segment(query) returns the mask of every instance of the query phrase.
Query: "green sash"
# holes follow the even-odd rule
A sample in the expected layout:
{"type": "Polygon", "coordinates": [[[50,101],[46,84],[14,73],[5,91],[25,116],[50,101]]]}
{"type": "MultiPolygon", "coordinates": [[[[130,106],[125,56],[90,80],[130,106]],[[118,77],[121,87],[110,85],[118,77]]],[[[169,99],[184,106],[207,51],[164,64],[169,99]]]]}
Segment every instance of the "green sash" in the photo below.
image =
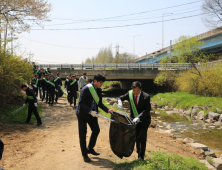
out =
{"type": "Polygon", "coordinates": [[[71,84],[70,82],[70,86],[71,86],[76,82],[76,78],[71,84]]]}
{"type": "Polygon", "coordinates": [[[46,69],[47,74],[51,74],[47,71],[46,69]]]}
{"type": "Polygon", "coordinates": [[[55,84],[53,82],[49,81],[47,82],[55,87],[55,84]]]}
{"type": "Polygon", "coordinates": [[[45,79],[47,78],[43,78],[47,83],[49,82],[45,79]]]}
{"type": "Polygon", "coordinates": [[[37,79],[35,85],[38,86],[38,83],[39,79],[37,79]]]}
{"type": "Polygon", "coordinates": [[[37,74],[38,74],[40,70],[39,69],[34,73],[37,74]]]}
{"type": "Polygon", "coordinates": [[[34,97],[32,96],[26,96],[30,99],[34,99],[34,97]]]}
{"type": "Polygon", "coordinates": [[[54,81],[56,82],[59,78],[58,76],[54,81]]]}
{"type": "Polygon", "coordinates": [[[69,82],[69,79],[66,79],[67,82],[69,82]]]}
{"type": "Polygon", "coordinates": [[[135,105],[133,98],[133,90],[130,90],[129,92],[129,96],[130,102],[134,116],[135,117],[137,117],[138,116],[138,112],[135,105]]]}
{"type": "Polygon", "coordinates": [[[92,85],[93,84],[89,84],[87,85],[93,98],[97,105],[99,104],[99,101],[100,99],[95,89],[92,85]]]}

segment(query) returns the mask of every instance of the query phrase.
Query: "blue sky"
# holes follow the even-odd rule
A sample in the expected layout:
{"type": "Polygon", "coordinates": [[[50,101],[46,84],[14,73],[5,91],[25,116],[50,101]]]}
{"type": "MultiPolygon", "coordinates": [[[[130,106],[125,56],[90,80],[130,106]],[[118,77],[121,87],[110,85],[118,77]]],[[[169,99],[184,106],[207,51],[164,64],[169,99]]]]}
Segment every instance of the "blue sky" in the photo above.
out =
{"type": "MultiPolygon", "coordinates": [[[[49,2],[53,4],[53,9],[50,14],[51,22],[45,23],[45,30],[35,30],[33,29],[39,29],[39,27],[33,27],[30,33],[23,33],[19,35],[19,40],[16,42],[20,44],[20,50],[16,53],[21,54],[25,52],[25,57],[30,50],[34,55],[33,60],[42,63],[69,63],[76,64],[80,63],[88,57],[96,56],[100,48],[112,45],[114,54],[116,44],[120,45],[120,52],[126,52],[133,53],[133,37],[136,35],[142,35],[135,38],[135,55],[142,56],[161,48],[163,46],[155,44],[157,43],[162,44],[162,15],[168,13],[164,18],[166,20],[184,17],[197,15],[201,13],[201,7],[202,1],[187,5],[182,5],[187,3],[196,2],[195,0],[182,0],[178,1],[172,0],[157,0],[153,1],[147,0],[114,0],[110,1],[104,0],[83,0],[79,1],[73,0],[49,0],[49,2]],[[71,29],[94,28],[127,25],[146,23],[159,21],[159,23],[148,24],[137,26],[118,28],[83,30],[46,30],[47,29],[71,29]],[[146,11],[153,11],[140,14],[114,18],[110,19],[96,21],[86,22],[86,20],[92,20],[119,16],[136,13],[144,12],[146,11]],[[173,8],[161,9],[178,5],[182,6],[173,8]]],[[[193,17],[179,20],[164,22],[164,46],[169,46],[170,40],[174,40],[183,35],[188,35],[192,36],[206,32],[209,29],[204,26],[200,16],[193,17]]]]}

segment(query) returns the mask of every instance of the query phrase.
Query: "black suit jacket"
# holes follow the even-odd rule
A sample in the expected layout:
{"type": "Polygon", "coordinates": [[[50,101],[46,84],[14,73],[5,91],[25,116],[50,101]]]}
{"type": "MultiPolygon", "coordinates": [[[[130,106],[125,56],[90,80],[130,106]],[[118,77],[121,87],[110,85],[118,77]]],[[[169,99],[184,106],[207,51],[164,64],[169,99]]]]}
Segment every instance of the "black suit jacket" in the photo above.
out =
{"type": "MultiPolygon", "coordinates": [[[[148,94],[142,91],[141,92],[138,105],[137,104],[137,108],[138,114],[143,113],[143,114],[140,118],[140,119],[142,122],[142,126],[144,126],[145,127],[150,125],[151,121],[150,110],[151,110],[150,97],[148,94]]],[[[129,93],[124,94],[126,95],[120,96],[120,100],[122,101],[127,100],[130,104],[130,116],[131,118],[135,118],[133,113],[132,108],[129,97],[129,93]]],[[[134,96],[133,94],[133,98],[134,100],[134,96]]]]}
{"type": "Polygon", "coordinates": [[[70,93],[75,94],[76,94],[76,93],[78,90],[78,82],[77,81],[73,84],[72,85],[70,84],[74,81],[70,80],[69,81],[68,83],[67,81],[67,91],[70,91],[70,93]]]}
{"type": "MultiPolygon", "coordinates": [[[[92,107],[93,100],[94,100],[89,90],[88,86],[85,85],[81,90],[80,98],[79,101],[76,111],[77,116],[87,120],[89,119],[91,115],[88,113],[92,110],[91,106],[92,107]]],[[[97,90],[96,91],[99,97],[100,98],[99,103],[97,106],[96,110],[98,113],[98,107],[99,107],[103,110],[108,113],[108,109],[109,110],[102,102],[102,92],[101,88],[97,88],[97,90]]],[[[93,83],[92,84],[93,86],[93,83]]]]}

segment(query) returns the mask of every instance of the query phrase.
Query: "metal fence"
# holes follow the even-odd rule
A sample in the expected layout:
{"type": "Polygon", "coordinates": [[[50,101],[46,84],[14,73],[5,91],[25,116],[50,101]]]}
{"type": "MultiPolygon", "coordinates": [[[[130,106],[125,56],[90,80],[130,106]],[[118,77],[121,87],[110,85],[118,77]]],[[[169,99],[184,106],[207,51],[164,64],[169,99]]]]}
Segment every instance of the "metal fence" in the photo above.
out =
{"type": "Polygon", "coordinates": [[[132,64],[39,64],[37,65],[41,68],[49,68],[52,70],[60,70],[64,69],[77,70],[135,70],[148,69],[171,70],[179,69],[181,70],[188,69],[192,67],[192,64],[188,63],[170,63],[164,64],[160,63],[146,64],[138,64],[134,63],[132,64]]]}

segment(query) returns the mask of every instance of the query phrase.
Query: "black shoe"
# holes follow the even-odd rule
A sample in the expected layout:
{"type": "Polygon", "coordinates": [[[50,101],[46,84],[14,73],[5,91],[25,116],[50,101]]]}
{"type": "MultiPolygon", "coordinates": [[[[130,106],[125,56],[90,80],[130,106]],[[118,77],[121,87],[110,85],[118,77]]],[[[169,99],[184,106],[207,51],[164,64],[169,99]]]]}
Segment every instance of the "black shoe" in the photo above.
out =
{"type": "Polygon", "coordinates": [[[38,126],[42,125],[41,121],[40,123],[35,124],[38,126]]]}
{"type": "Polygon", "coordinates": [[[83,155],[84,162],[91,162],[91,160],[88,156],[88,155],[84,156],[83,155]]]}
{"type": "Polygon", "coordinates": [[[93,149],[88,149],[87,147],[88,152],[87,150],[88,154],[96,155],[100,155],[101,154],[97,152],[93,149]]]}
{"type": "Polygon", "coordinates": [[[138,159],[140,161],[144,161],[144,158],[141,156],[139,156],[138,159]]]}

